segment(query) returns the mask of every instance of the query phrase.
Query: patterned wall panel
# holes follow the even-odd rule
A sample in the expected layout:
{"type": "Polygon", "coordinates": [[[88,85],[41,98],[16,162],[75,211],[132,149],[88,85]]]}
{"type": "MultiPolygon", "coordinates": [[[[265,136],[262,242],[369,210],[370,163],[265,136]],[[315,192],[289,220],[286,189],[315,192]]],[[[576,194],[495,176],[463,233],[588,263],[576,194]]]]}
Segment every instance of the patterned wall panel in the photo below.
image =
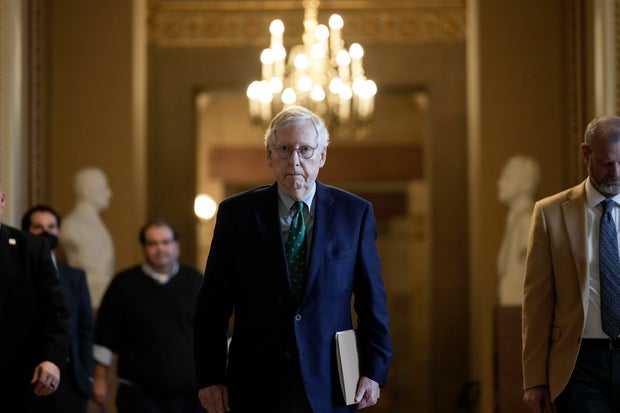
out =
{"type": "MultiPolygon", "coordinates": [[[[260,46],[269,43],[269,23],[277,17],[285,23],[284,43],[291,44],[299,40],[303,31],[303,12],[302,1],[177,1],[149,0],[148,31],[150,44],[162,47],[223,47],[260,46]]],[[[345,21],[344,33],[347,38],[365,44],[412,44],[456,42],[463,42],[465,37],[465,0],[443,1],[347,1],[321,1],[319,7],[319,22],[326,24],[330,14],[339,13],[345,21]]]]}

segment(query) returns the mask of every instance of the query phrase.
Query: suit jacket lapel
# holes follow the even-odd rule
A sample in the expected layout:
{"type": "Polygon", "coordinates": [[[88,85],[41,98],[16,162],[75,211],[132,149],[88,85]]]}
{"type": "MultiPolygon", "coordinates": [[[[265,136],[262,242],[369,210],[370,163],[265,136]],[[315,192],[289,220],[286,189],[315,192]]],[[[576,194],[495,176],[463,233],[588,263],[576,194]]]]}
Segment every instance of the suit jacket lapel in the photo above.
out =
{"type": "Polygon", "coordinates": [[[0,289],[3,291],[0,291],[0,302],[3,302],[10,293],[9,290],[12,289],[12,284],[16,278],[18,267],[17,262],[19,254],[15,251],[11,251],[18,247],[15,243],[15,238],[10,244],[9,241],[10,235],[8,230],[5,225],[0,225],[0,289]]]}
{"type": "Polygon", "coordinates": [[[286,254],[279,221],[277,184],[274,183],[271,187],[266,188],[260,201],[256,206],[255,213],[255,218],[262,241],[268,245],[268,250],[273,252],[274,258],[277,262],[277,267],[279,268],[278,283],[282,291],[288,292],[288,296],[292,296],[292,291],[290,282],[287,271],[286,254]]]}
{"type": "Polygon", "coordinates": [[[334,225],[335,217],[334,209],[332,205],[334,201],[327,187],[321,184],[317,180],[316,199],[316,206],[314,218],[314,223],[308,267],[306,285],[306,291],[309,291],[312,284],[316,279],[322,262],[328,240],[334,225]]]}
{"type": "Polygon", "coordinates": [[[563,216],[565,228],[567,232],[574,263],[577,273],[582,294],[582,299],[584,303],[584,309],[587,304],[588,296],[588,272],[587,245],[586,222],[586,207],[585,180],[584,183],[578,186],[568,194],[568,200],[562,206],[563,216]]]}
{"type": "Polygon", "coordinates": [[[0,265],[3,270],[2,273],[9,279],[13,277],[16,270],[18,268],[16,260],[19,254],[14,251],[18,247],[15,238],[11,237],[8,230],[5,225],[0,225],[0,265]],[[12,277],[8,277],[9,274],[12,277]]]}
{"type": "Polygon", "coordinates": [[[274,247],[282,243],[282,238],[280,234],[278,211],[277,186],[274,183],[273,185],[265,189],[255,208],[255,217],[261,236],[265,242],[274,243],[274,247]]]}

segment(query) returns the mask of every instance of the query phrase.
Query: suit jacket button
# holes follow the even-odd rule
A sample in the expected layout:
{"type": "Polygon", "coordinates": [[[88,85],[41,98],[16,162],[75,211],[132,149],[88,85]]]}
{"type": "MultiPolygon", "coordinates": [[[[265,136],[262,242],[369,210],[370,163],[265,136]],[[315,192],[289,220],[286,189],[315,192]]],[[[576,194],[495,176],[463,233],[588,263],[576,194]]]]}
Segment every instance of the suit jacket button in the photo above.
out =
{"type": "Polygon", "coordinates": [[[301,314],[296,314],[294,318],[295,320],[296,321],[300,321],[302,318],[301,314]]]}

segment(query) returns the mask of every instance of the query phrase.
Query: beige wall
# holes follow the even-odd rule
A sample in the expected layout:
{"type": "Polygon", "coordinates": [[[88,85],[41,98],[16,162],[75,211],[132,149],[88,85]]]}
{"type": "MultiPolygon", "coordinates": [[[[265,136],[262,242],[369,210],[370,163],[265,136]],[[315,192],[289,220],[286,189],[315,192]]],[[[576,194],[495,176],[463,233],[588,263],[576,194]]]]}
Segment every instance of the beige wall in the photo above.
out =
{"type": "Polygon", "coordinates": [[[144,179],[143,148],[135,131],[135,122],[139,122],[134,105],[134,92],[133,67],[135,59],[133,45],[134,28],[132,2],[124,0],[89,2],[78,0],[58,0],[49,3],[49,34],[47,45],[49,53],[49,173],[46,177],[48,182],[49,202],[63,214],[71,208],[74,202],[72,183],[73,175],[81,168],[91,166],[100,167],[106,173],[113,194],[109,208],[102,213],[102,218],[110,231],[115,248],[117,269],[129,266],[141,258],[137,234],[145,216],[144,203],[144,179]]]}

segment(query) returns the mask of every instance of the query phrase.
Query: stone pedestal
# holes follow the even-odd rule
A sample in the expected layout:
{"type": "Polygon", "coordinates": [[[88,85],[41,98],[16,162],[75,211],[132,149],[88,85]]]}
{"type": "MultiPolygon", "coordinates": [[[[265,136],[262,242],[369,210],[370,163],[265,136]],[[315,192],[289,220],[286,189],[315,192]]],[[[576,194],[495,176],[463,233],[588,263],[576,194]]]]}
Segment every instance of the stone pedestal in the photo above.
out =
{"type": "Polygon", "coordinates": [[[521,353],[521,306],[497,306],[495,313],[495,401],[497,413],[529,413],[529,409],[522,400],[523,391],[522,384],[521,353]]]}

